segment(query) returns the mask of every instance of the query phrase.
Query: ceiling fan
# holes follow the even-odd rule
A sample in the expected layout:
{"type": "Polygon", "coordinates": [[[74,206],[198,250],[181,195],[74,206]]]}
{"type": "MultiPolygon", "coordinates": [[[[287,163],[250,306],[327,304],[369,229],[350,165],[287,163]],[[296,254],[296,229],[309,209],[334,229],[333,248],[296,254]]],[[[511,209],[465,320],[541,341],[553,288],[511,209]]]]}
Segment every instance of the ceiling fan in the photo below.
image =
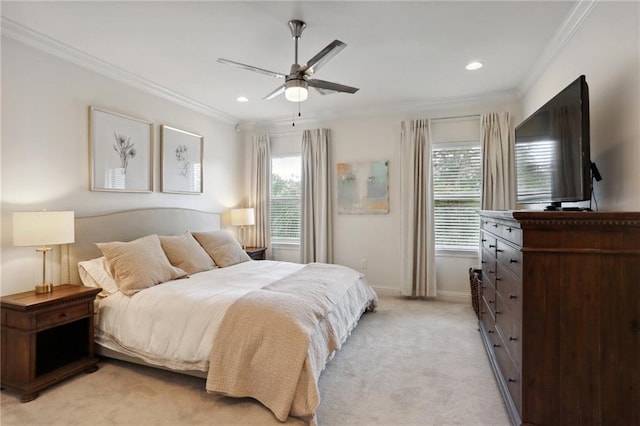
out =
{"type": "Polygon", "coordinates": [[[339,40],[335,40],[328,45],[314,56],[306,64],[298,65],[298,42],[306,26],[305,22],[298,20],[290,20],[288,24],[295,42],[295,52],[294,63],[291,67],[289,74],[280,73],[222,58],[218,58],[218,62],[278,78],[285,78],[285,83],[262,99],[268,100],[273,99],[284,92],[286,99],[292,102],[301,102],[307,99],[309,86],[315,88],[320,94],[324,95],[335,92],[349,93],[354,94],[360,89],[332,82],[311,78],[315,72],[344,48],[346,44],[339,40]]]}

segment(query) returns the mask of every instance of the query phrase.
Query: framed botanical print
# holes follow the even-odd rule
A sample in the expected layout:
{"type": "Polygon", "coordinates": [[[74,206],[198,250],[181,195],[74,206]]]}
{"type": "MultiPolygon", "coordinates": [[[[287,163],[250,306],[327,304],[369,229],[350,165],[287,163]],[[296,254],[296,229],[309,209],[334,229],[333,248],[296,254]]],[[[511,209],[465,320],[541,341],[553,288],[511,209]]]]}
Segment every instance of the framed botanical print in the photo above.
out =
{"type": "Polygon", "coordinates": [[[90,191],[136,192],[153,192],[153,124],[143,120],[96,108],[89,107],[89,121],[90,191]]]}
{"type": "Polygon", "coordinates": [[[203,146],[204,140],[203,136],[168,126],[162,124],[161,129],[161,190],[166,193],[199,194],[203,193],[203,146]]]}

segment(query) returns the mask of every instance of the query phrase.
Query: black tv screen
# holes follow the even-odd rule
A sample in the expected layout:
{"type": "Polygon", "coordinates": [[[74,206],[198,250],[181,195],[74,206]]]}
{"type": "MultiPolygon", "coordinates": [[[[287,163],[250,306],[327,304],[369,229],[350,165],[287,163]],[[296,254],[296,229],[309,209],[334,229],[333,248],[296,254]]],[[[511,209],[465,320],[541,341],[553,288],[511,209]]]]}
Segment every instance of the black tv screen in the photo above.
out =
{"type": "Polygon", "coordinates": [[[515,128],[515,157],[517,202],[523,204],[533,204],[550,203],[549,209],[559,208],[562,202],[579,202],[591,199],[589,112],[588,85],[583,74],[515,128]]]}

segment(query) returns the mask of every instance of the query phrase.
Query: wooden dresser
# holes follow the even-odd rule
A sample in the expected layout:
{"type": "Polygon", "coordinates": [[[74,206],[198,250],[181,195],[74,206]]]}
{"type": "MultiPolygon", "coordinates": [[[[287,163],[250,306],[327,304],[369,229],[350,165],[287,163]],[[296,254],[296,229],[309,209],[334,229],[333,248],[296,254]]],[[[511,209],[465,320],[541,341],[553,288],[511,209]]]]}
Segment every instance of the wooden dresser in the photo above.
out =
{"type": "Polygon", "coordinates": [[[512,422],[518,425],[640,425],[640,213],[497,211],[481,211],[482,277],[480,312],[481,336],[512,422]]]}

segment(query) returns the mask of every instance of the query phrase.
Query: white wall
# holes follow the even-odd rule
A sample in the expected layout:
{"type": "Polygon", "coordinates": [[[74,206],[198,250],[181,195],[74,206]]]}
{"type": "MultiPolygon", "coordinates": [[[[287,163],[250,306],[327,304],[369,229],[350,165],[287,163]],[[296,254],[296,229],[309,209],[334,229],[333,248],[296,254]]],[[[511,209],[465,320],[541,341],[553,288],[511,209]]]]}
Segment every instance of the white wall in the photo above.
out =
{"type": "MultiPolygon", "coordinates": [[[[473,104],[447,108],[429,109],[376,116],[321,120],[296,124],[300,142],[302,129],[323,127],[331,129],[332,165],[334,179],[336,163],[362,161],[389,160],[389,200],[390,208],[388,214],[337,214],[334,207],[334,262],[351,267],[364,273],[373,287],[381,293],[400,294],[400,209],[400,189],[399,150],[401,121],[416,118],[432,118],[475,114],[494,111],[510,111],[517,122],[521,116],[518,102],[507,97],[499,100],[492,99],[480,100],[473,104]],[[362,267],[362,259],[367,259],[367,269],[362,267]]],[[[437,256],[437,277],[439,298],[454,300],[469,300],[468,268],[479,266],[478,257],[471,255],[470,257],[446,256],[437,256]]],[[[246,135],[247,144],[253,133],[264,132],[268,133],[291,132],[291,127],[267,127],[253,130],[246,135]]],[[[274,255],[279,259],[280,253],[276,250],[274,255]]],[[[290,253],[283,254],[291,259],[290,253]]]]}
{"type": "Polygon", "coordinates": [[[591,135],[591,158],[597,165],[604,180],[595,184],[595,191],[600,211],[640,210],[640,2],[612,2],[602,1],[597,3],[578,31],[559,55],[546,69],[524,96],[523,109],[525,118],[581,74],[585,75],[589,86],[591,135]]]}
{"type": "MultiPolygon", "coordinates": [[[[75,215],[144,207],[183,207],[201,210],[223,212],[241,201],[243,185],[244,147],[234,126],[193,111],[115,81],[7,38],[2,37],[2,142],[1,146],[2,232],[0,295],[32,289],[41,273],[38,264],[41,260],[31,247],[12,247],[11,215],[13,211],[47,210],[75,210],[75,215]],[[88,110],[89,105],[154,122],[154,144],[155,193],[114,193],[89,191],[88,110]],[[159,124],[165,124],[204,135],[204,193],[200,195],[165,194],[160,192],[159,158],[159,124]]],[[[59,283],[59,272],[53,279],[59,283]]],[[[60,259],[57,249],[53,257],[60,259]]]]}

